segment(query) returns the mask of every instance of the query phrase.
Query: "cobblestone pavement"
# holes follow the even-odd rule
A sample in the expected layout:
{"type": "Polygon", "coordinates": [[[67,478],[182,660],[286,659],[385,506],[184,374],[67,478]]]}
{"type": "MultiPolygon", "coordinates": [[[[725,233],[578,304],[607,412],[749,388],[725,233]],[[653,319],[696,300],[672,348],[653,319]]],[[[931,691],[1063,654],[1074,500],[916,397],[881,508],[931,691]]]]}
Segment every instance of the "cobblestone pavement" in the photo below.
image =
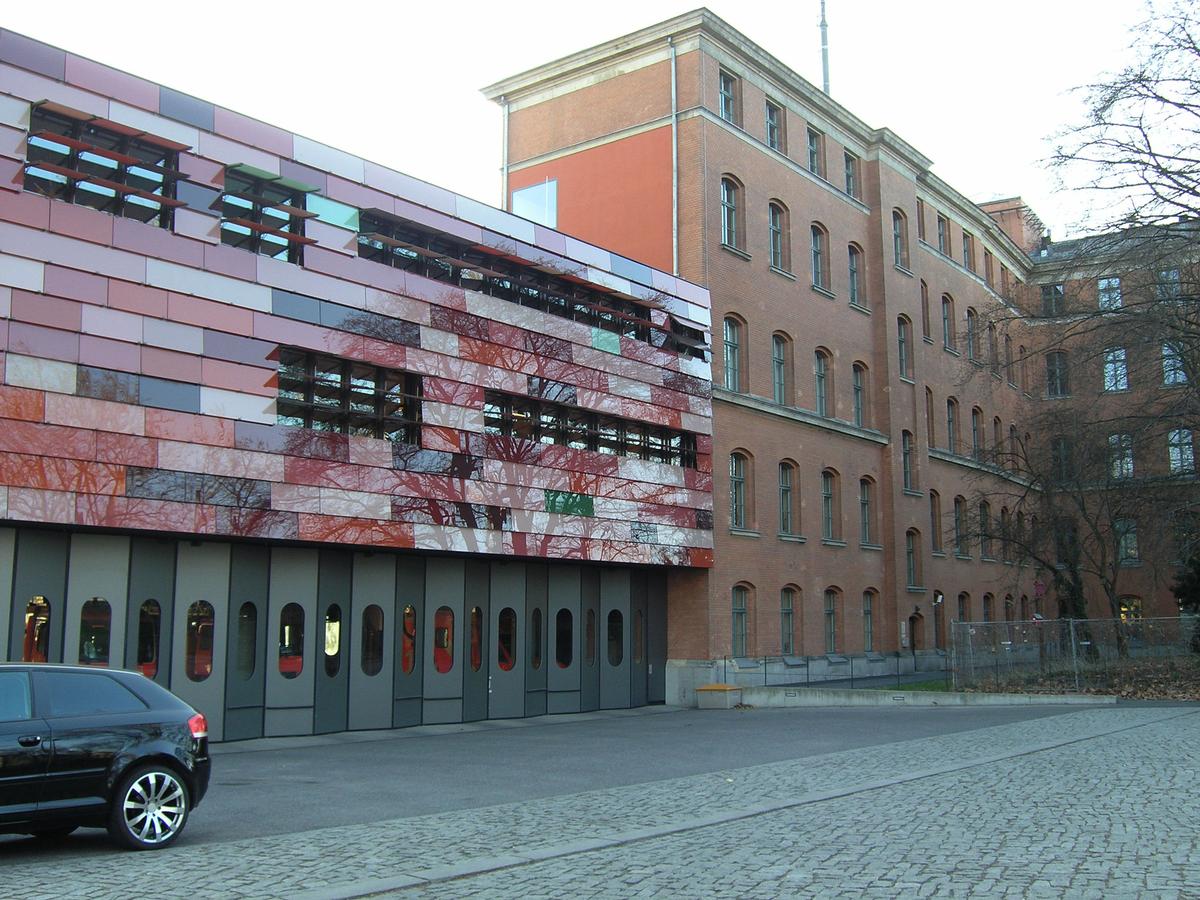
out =
{"type": "Polygon", "coordinates": [[[386,892],[444,897],[800,897],[855,896],[1200,897],[1200,711],[1194,707],[1109,707],[769,764],[499,806],[260,838],[180,847],[163,853],[133,854],[99,849],[6,856],[0,869],[0,895],[20,884],[19,897],[111,897],[186,892],[193,897],[343,897],[386,892]]]}

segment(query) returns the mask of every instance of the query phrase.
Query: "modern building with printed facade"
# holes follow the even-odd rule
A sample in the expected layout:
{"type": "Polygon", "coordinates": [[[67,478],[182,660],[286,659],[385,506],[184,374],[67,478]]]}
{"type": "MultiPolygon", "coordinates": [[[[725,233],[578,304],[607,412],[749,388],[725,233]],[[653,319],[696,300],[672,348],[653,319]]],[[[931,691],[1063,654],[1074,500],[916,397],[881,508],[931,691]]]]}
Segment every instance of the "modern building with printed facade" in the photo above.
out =
{"type": "MultiPolygon", "coordinates": [[[[1045,352],[1058,324],[1030,316],[1040,289],[1041,230],[1020,200],[976,205],[934,174],[931,160],[887,128],[873,128],[712,13],[700,9],[513,76],[483,89],[505,115],[503,170],[508,207],[710,288],[714,323],[714,567],[682,578],[667,653],[680,668],[672,701],[684,699],[715,659],[732,656],[738,677],[761,681],[765,664],[801,680],[844,673],[847,657],[858,657],[857,674],[894,665],[880,654],[933,655],[946,647],[948,621],[1014,621],[1055,614],[1052,573],[1016,559],[1009,536],[1035,524],[1005,499],[1027,488],[1015,459],[1029,442],[1026,427],[1044,401],[1045,352]]],[[[1134,587],[1157,614],[1175,614],[1166,586],[1144,579],[1134,587]]]]}
{"type": "Polygon", "coordinates": [[[137,667],[206,712],[214,740],[629,707],[664,700],[667,633],[675,581],[712,563],[710,327],[708,292],[663,271],[293,134],[11,32],[0,31],[0,335],[0,658],[137,667]]]}

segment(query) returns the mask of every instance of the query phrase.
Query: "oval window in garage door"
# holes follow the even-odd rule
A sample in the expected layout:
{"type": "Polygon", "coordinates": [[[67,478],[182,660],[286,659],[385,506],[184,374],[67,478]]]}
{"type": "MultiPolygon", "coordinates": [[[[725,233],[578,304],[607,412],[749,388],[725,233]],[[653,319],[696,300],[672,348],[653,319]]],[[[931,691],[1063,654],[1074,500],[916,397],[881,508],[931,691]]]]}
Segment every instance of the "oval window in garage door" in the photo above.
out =
{"type": "Polygon", "coordinates": [[[185,673],[190,681],[201,682],[210,677],[213,667],[213,635],[215,615],[213,606],[206,601],[196,601],[188,606],[186,622],[185,659],[185,673]]]}
{"type": "Polygon", "coordinates": [[[501,610],[498,619],[498,664],[501,670],[510,671],[514,668],[515,662],[516,616],[515,610],[510,607],[506,607],[501,610]]]}
{"type": "Polygon", "coordinates": [[[283,608],[280,614],[278,650],[278,670],[285,679],[293,679],[299,676],[303,670],[304,650],[304,635],[305,615],[302,607],[295,603],[288,603],[283,608]]]}

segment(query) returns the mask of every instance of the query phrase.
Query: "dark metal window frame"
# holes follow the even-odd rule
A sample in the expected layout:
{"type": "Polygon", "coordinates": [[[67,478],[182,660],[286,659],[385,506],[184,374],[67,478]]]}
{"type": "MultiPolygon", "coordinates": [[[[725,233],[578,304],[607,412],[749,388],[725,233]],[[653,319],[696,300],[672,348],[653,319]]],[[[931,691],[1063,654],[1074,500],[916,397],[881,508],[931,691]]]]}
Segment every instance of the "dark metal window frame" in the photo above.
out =
{"type": "Polygon", "coordinates": [[[629,457],[696,469],[696,439],[692,433],[604,415],[577,407],[493,391],[486,391],[484,411],[485,433],[625,457],[629,457]]]}
{"type": "Polygon", "coordinates": [[[276,177],[252,174],[243,167],[229,167],[225,173],[225,189],[217,202],[221,215],[221,243],[299,265],[303,260],[303,246],[317,242],[304,236],[304,221],[317,215],[305,209],[307,190],[276,177]]]}
{"type": "Polygon", "coordinates": [[[32,109],[28,136],[24,183],[25,190],[168,229],[172,228],[174,207],[185,204],[175,199],[177,181],[185,177],[178,170],[178,149],[157,143],[133,129],[119,130],[96,121],[36,105],[32,109]]]}
{"type": "Polygon", "coordinates": [[[651,313],[659,305],[653,301],[643,303],[609,294],[563,277],[559,277],[486,252],[473,245],[411,221],[363,210],[360,215],[359,256],[397,268],[595,327],[682,355],[707,360],[708,345],[701,331],[682,324],[664,312],[657,320],[651,313]]]}
{"type": "Polygon", "coordinates": [[[367,436],[408,444],[419,444],[420,436],[422,381],[419,375],[359,361],[291,348],[280,348],[278,423],[331,432],[367,436]],[[337,372],[337,379],[321,379],[319,372],[337,372]],[[335,402],[321,402],[322,395],[335,402]],[[370,409],[365,408],[365,402],[369,397],[370,409]],[[394,403],[395,411],[388,409],[394,403]]]}

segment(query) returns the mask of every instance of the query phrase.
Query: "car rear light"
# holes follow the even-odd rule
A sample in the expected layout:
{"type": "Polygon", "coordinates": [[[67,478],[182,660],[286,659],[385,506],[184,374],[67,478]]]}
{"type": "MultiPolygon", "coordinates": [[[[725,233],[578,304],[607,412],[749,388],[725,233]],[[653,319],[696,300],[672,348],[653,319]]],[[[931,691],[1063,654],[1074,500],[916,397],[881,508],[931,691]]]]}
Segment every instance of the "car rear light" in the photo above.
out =
{"type": "Polygon", "coordinates": [[[206,717],[202,713],[198,713],[188,719],[188,726],[192,736],[195,739],[206,738],[208,735],[208,729],[206,717]]]}

